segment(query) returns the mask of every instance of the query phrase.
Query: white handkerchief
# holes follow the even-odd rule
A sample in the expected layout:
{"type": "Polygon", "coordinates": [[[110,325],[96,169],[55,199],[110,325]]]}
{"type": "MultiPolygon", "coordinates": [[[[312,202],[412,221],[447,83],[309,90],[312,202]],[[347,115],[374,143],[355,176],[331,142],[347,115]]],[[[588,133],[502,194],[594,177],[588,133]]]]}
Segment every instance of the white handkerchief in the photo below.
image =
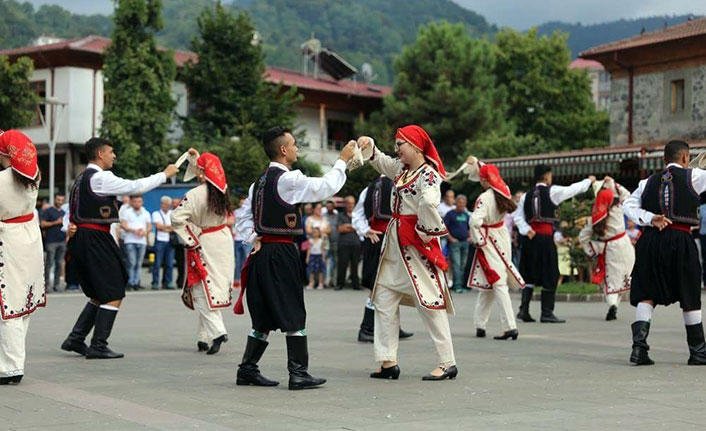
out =
{"type": "Polygon", "coordinates": [[[703,151],[696,157],[690,161],[689,167],[691,168],[695,168],[706,169],[706,151],[703,151]]]}
{"type": "Polygon", "coordinates": [[[471,171],[470,170],[471,167],[465,161],[458,169],[451,174],[446,176],[445,180],[446,182],[450,182],[453,178],[462,173],[469,175],[471,171]]]}
{"type": "Polygon", "coordinates": [[[198,155],[192,155],[187,151],[181,155],[178,159],[175,164],[179,168],[184,162],[188,161],[188,166],[184,174],[183,182],[187,182],[191,180],[196,177],[198,173],[197,169],[197,165],[198,155]]]}
{"type": "Polygon", "coordinates": [[[364,162],[362,152],[360,148],[357,143],[354,149],[354,156],[347,163],[347,170],[352,171],[363,166],[364,162]]]}

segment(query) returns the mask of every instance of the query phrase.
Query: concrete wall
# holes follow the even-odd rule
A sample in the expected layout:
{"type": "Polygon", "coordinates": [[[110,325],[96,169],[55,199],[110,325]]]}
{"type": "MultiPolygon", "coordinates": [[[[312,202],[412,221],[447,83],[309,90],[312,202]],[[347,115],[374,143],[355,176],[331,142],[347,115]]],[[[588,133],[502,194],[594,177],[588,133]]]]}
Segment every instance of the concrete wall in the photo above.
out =
{"type": "MultiPolygon", "coordinates": [[[[669,70],[643,74],[635,74],[633,82],[633,144],[641,144],[678,138],[687,139],[700,139],[706,137],[706,64],[694,67],[669,70]],[[671,113],[671,81],[683,79],[685,83],[684,99],[685,103],[684,112],[671,113]]],[[[612,146],[628,145],[628,78],[612,79],[611,88],[610,125],[610,140],[612,146]]]]}

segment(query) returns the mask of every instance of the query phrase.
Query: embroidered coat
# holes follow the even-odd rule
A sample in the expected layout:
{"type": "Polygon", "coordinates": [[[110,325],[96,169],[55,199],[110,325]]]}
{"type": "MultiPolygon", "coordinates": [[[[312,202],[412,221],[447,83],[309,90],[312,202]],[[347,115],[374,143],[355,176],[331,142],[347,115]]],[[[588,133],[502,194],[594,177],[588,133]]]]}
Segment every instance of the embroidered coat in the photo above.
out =
{"type": "Polygon", "coordinates": [[[201,184],[186,193],[181,202],[171,215],[171,222],[175,232],[183,241],[186,248],[196,247],[204,267],[208,274],[204,283],[200,282],[189,287],[186,276],[182,292],[182,300],[187,307],[193,309],[192,289],[203,286],[210,310],[225,308],[231,306],[231,293],[235,267],[233,240],[230,229],[225,228],[212,232],[201,232],[206,229],[219,226],[225,224],[225,218],[217,215],[208,210],[208,190],[206,184],[201,184]]]}
{"type": "Polygon", "coordinates": [[[34,312],[37,308],[46,306],[46,298],[44,282],[44,261],[42,239],[39,223],[36,217],[25,223],[5,223],[1,221],[33,213],[39,190],[27,188],[15,181],[10,168],[0,172],[0,319],[5,320],[21,317],[34,312]]]}
{"type": "Polygon", "coordinates": [[[606,294],[618,293],[630,290],[631,282],[631,274],[635,260],[635,251],[628,235],[624,235],[617,239],[610,241],[605,241],[625,233],[625,222],[622,203],[630,196],[630,192],[621,185],[614,182],[608,182],[603,187],[611,187],[615,195],[618,199],[618,203],[610,208],[606,220],[606,227],[604,236],[596,239],[593,230],[593,226],[589,217],[586,224],[579,234],[579,241],[584,251],[589,257],[596,258],[605,252],[605,278],[601,286],[606,294]]]}
{"type": "MultiPolygon", "coordinates": [[[[388,225],[383,242],[379,266],[371,298],[375,298],[375,291],[379,285],[406,294],[401,304],[412,305],[417,304],[428,309],[445,309],[450,315],[455,313],[445,273],[425,257],[414,246],[401,246],[398,233],[401,222],[399,218],[393,218],[388,225]]],[[[388,156],[374,147],[369,163],[380,173],[394,180],[395,186],[392,192],[392,212],[404,216],[417,216],[415,231],[425,244],[437,240],[448,232],[437,210],[441,197],[440,190],[441,176],[427,163],[411,173],[398,159],[388,156]]]]}

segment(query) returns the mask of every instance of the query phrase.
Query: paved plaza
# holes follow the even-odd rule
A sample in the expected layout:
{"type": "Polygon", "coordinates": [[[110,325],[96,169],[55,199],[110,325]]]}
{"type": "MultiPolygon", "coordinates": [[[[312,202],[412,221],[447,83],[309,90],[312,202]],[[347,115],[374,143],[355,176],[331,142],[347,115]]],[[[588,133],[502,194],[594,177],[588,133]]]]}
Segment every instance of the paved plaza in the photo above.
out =
{"type": "MultiPolygon", "coordinates": [[[[450,319],[460,374],[456,381],[422,382],[419,378],[434,367],[435,358],[431,342],[415,310],[404,306],[402,313],[403,328],[416,332],[414,338],[400,342],[400,381],[371,380],[368,375],[374,368],[372,345],[356,343],[365,292],[306,291],[312,374],[329,379],[323,388],[296,392],[286,390],[286,349],[283,335],[275,333],[260,366],[266,376],[282,381],[278,388],[237,387],[233,382],[249,328],[249,317],[224,312],[230,340],[215,357],[196,352],[196,314],[183,306],[176,291],[128,293],[110,341],[112,348],[127,355],[123,360],[87,360],[58,349],[86,300],[79,294],[51,295],[47,308],[33,315],[28,337],[26,375],[20,386],[0,387],[0,429],[5,430],[333,430],[613,430],[659,430],[704,429],[706,425],[706,367],[686,367],[688,353],[679,308],[657,308],[649,341],[656,366],[635,368],[628,364],[633,309],[624,302],[617,322],[604,322],[605,305],[593,303],[557,303],[557,314],[568,319],[567,325],[521,324],[518,342],[475,338],[472,317],[476,294],[456,295],[457,316],[450,319]]],[[[494,308],[488,335],[499,333],[499,316],[494,308]]],[[[534,302],[532,312],[537,315],[539,304],[534,302]]]]}

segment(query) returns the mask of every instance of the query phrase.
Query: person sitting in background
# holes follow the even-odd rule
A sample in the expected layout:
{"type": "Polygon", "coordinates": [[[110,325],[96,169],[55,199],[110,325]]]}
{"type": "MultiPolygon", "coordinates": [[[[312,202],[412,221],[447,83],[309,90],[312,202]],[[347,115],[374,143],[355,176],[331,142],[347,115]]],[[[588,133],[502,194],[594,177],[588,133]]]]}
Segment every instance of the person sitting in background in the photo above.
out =
{"type": "Polygon", "coordinates": [[[126,210],[121,219],[121,229],[125,231],[124,245],[128,263],[128,289],[138,290],[142,289],[140,282],[140,271],[146,250],[147,242],[147,234],[151,229],[151,223],[150,214],[142,207],[143,201],[142,196],[130,196],[130,208],[126,210]]]}
{"type": "Polygon", "coordinates": [[[157,290],[160,288],[160,270],[164,264],[164,270],[162,280],[163,288],[172,290],[176,288],[173,282],[174,249],[173,244],[177,238],[172,239],[173,235],[173,229],[171,224],[172,204],[172,198],[168,196],[162,196],[160,200],[160,210],[152,212],[152,222],[156,229],[156,234],[154,247],[155,259],[153,269],[152,289],[157,290]]]}
{"type": "Polygon", "coordinates": [[[467,196],[460,194],[456,199],[455,204],[455,208],[447,212],[443,219],[444,223],[449,231],[449,234],[447,238],[451,263],[453,278],[453,285],[455,292],[462,293],[471,290],[464,286],[463,277],[464,271],[468,257],[470,244],[469,241],[470,236],[469,227],[470,214],[467,208],[467,196]]]}

